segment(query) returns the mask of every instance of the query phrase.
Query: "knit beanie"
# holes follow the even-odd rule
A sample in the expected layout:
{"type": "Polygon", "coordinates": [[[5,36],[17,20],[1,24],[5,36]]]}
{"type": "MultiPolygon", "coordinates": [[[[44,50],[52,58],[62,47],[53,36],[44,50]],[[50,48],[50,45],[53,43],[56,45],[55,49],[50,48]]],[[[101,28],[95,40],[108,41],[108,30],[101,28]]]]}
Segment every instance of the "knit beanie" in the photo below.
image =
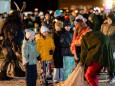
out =
{"type": "Polygon", "coordinates": [[[64,25],[64,27],[67,26],[71,26],[71,22],[69,21],[64,21],[63,27],[64,25]]]}
{"type": "Polygon", "coordinates": [[[54,13],[55,15],[60,16],[61,14],[60,10],[56,10],[54,13]]]}
{"type": "Polygon", "coordinates": [[[58,21],[54,24],[60,27],[61,28],[63,28],[63,22],[59,21],[58,21]]]}
{"type": "Polygon", "coordinates": [[[46,31],[50,31],[49,30],[46,26],[41,26],[40,31],[42,33],[46,31]]]}
{"type": "Polygon", "coordinates": [[[64,16],[65,21],[68,21],[69,20],[69,16],[64,16]]]}
{"type": "Polygon", "coordinates": [[[25,30],[26,34],[26,38],[29,39],[30,36],[35,35],[35,32],[31,30],[27,29],[25,30]]]}
{"type": "Polygon", "coordinates": [[[74,19],[77,20],[78,19],[83,20],[85,18],[81,15],[79,15],[74,19]]]}
{"type": "Polygon", "coordinates": [[[82,15],[78,15],[75,19],[74,24],[77,24],[79,22],[83,22],[84,19],[82,15]]]}

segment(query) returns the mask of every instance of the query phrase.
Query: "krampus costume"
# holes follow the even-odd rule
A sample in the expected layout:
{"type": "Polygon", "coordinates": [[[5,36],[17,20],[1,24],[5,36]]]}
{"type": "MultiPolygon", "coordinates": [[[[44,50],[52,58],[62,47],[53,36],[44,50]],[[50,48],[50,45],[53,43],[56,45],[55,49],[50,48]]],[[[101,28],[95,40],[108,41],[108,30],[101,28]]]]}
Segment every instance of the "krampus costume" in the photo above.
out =
{"type": "Polygon", "coordinates": [[[5,57],[5,58],[1,66],[0,71],[0,80],[6,80],[13,79],[9,76],[8,75],[8,70],[10,67],[10,70],[12,65],[13,69],[12,67],[13,71],[12,74],[15,76],[20,77],[24,77],[25,75],[25,73],[22,68],[21,62],[20,58],[21,60],[21,42],[23,39],[24,35],[22,29],[21,14],[21,12],[19,11],[13,11],[8,18],[4,20],[4,24],[0,24],[2,25],[2,28],[0,30],[0,46],[5,57]]]}

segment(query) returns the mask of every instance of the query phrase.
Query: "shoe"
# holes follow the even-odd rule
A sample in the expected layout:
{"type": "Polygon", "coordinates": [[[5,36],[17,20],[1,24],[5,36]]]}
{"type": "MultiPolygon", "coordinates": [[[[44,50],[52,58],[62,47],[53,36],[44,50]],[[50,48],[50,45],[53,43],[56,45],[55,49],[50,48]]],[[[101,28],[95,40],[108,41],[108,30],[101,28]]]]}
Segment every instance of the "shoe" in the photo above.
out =
{"type": "Polygon", "coordinates": [[[114,83],[115,81],[115,77],[111,77],[110,79],[109,77],[108,83],[114,83]]]}
{"type": "Polygon", "coordinates": [[[55,86],[60,82],[53,82],[53,86],[55,86]]]}
{"type": "Polygon", "coordinates": [[[59,81],[55,80],[53,80],[53,83],[59,83],[59,81]]]}

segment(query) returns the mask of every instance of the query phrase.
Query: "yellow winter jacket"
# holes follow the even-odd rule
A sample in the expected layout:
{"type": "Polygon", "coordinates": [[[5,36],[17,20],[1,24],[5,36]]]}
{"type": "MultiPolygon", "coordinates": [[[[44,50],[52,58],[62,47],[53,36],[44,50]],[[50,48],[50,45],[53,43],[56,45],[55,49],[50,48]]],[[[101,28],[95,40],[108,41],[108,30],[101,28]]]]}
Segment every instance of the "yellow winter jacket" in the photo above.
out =
{"type": "Polygon", "coordinates": [[[41,36],[40,38],[36,40],[36,44],[37,42],[36,46],[37,50],[39,53],[42,61],[54,60],[53,59],[53,55],[50,55],[49,52],[51,50],[53,50],[53,53],[55,48],[54,42],[51,36],[47,36],[45,39],[41,36]]]}

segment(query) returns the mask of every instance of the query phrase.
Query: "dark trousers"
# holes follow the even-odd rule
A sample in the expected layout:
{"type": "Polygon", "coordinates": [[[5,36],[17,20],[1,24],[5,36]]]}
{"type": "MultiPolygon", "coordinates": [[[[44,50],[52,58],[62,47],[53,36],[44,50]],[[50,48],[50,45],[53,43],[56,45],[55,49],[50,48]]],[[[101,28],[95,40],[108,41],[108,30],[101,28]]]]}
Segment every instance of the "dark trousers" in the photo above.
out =
{"type": "Polygon", "coordinates": [[[77,62],[75,59],[75,69],[77,65],[80,61],[80,56],[81,50],[81,46],[76,46],[76,53],[78,58],[77,62]]]}
{"type": "Polygon", "coordinates": [[[37,70],[36,65],[29,65],[27,62],[26,67],[26,86],[36,86],[37,74],[37,70]]]}

